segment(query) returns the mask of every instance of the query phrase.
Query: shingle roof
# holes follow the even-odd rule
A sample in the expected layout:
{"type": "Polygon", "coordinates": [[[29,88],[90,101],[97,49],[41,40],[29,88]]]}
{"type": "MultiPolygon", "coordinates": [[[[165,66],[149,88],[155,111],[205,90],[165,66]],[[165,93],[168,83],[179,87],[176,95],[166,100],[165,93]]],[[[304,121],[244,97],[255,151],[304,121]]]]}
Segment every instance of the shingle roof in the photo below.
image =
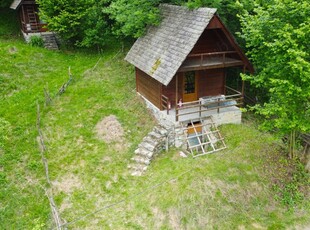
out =
{"type": "Polygon", "coordinates": [[[202,8],[191,10],[185,7],[163,4],[160,7],[163,17],[159,26],[153,26],[148,29],[147,34],[136,41],[124,59],[129,62],[163,84],[167,86],[186,58],[211,20],[216,11],[214,8],[202,8]]]}
{"type": "Polygon", "coordinates": [[[15,10],[16,9],[18,8],[22,0],[15,0],[11,3],[10,8],[15,10]]]}

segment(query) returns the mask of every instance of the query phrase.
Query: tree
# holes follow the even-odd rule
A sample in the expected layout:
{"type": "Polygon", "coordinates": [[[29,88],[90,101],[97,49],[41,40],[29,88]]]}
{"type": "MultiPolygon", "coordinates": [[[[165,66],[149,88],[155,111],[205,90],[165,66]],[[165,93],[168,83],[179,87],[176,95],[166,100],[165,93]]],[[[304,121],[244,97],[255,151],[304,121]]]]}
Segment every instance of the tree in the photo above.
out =
{"type": "Polygon", "coordinates": [[[107,14],[102,9],[108,6],[111,0],[103,0],[99,1],[91,0],[74,0],[76,1],[64,0],[60,1],[56,0],[37,0],[40,7],[40,17],[46,21],[50,30],[57,32],[63,39],[72,43],[75,45],[80,46],[88,47],[96,45],[103,45],[106,37],[110,35],[110,28],[109,24],[110,22],[107,14]]]}
{"type": "Polygon", "coordinates": [[[309,53],[310,47],[310,12],[309,10],[310,4],[308,0],[295,1],[287,0],[273,0],[266,7],[258,6],[252,15],[246,12],[241,18],[242,32],[242,37],[245,39],[248,50],[248,54],[256,68],[257,74],[254,76],[243,75],[244,79],[250,81],[254,86],[266,89],[268,93],[269,99],[265,104],[253,106],[254,110],[265,117],[263,127],[269,130],[276,130],[281,136],[288,135],[288,144],[290,156],[293,157],[295,148],[296,134],[300,132],[310,132],[310,57],[309,53]]]}
{"type": "Polygon", "coordinates": [[[158,6],[161,1],[159,0],[116,0],[111,3],[111,5],[105,10],[115,22],[113,26],[114,34],[124,36],[131,36],[137,38],[144,34],[146,29],[147,25],[158,25],[160,21],[159,11],[158,6]]]}
{"type": "Polygon", "coordinates": [[[11,0],[0,0],[0,8],[5,8],[9,7],[12,2],[11,0]]]}
{"type": "Polygon", "coordinates": [[[87,47],[104,45],[107,39],[113,35],[120,37],[132,37],[136,38],[141,36],[145,33],[147,26],[160,24],[160,11],[158,7],[160,3],[166,3],[180,5],[185,5],[190,8],[205,7],[212,7],[217,8],[220,15],[223,20],[234,33],[240,28],[240,24],[237,19],[236,14],[245,9],[248,11],[254,8],[254,0],[241,0],[234,2],[227,0],[143,0],[77,0],[73,1],[65,0],[60,1],[56,0],[37,0],[40,6],[40,15],[48,24],[49,29],[56,32],[66,41],[73,43],[74,45],[87,47]]]}

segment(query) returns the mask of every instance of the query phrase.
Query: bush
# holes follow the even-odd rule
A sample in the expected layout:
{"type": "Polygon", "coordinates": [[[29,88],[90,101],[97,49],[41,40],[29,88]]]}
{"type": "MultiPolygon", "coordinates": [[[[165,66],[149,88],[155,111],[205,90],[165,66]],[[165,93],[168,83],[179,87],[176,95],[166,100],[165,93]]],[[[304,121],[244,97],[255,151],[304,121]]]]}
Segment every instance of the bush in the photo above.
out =
{"type": "Polygon", "coordinates": [[[35,36],[31,36],[29,42],[30,45],[36,47],[44,47],[44,41],[42,37],[37,35],[33,35],[35,36]]]}

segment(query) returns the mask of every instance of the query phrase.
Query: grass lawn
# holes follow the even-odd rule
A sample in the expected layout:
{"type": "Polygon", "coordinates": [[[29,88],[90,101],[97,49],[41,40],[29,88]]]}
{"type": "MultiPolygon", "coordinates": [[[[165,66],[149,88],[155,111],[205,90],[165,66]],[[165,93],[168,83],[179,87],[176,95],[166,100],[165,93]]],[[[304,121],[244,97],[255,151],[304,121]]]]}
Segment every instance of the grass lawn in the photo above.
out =
{"type": "Polygon", "coordinates": [[[123,60],[124,54],[117,45],[105,51],[103,55],[80,52],[53,52],[40,48],[30,47],[17,38],[2,37],[0,33],[0,211],[0,229],[49,229],[54,227],[49,203],[43,188],[49,188],[52,192],[61,217],[69,229],[270,229],[303,228],[310,227],[309,178],[302,170],[283,156],[281,143],[272,135],[258,131],[249,118],[241,125],[225,125],[219,128],[226,139],[228,149],[214,154],[197,158],[180,158],[178,149],[171,149],[157,157],[142,177],[131,177],[127,168],[134,151],[142,139],[152,128],[155,122],[141,100],[135,93],[134,72],[132,67],[123,60]],[[123,137],[109,144],[97,137],[96,125],[106,117],[114,114],[123,129],[123,137]],[[52,186],[48,187],[37,141],[38,133],[36,127],[37,103],[41,104],[41,126],[47,149],[46,156],[49,167],[49,174],[52,186]],[[73,76],[73,80],[63,95],[56,96],[57,91],[68,79],[68,70],[70,66],[73,76]],[[44,106],[44,88],[48,89],[53,99],[51,105],[44,106]],[[289,184],[289,178],[293,176],[299,180],[289,184]]]}

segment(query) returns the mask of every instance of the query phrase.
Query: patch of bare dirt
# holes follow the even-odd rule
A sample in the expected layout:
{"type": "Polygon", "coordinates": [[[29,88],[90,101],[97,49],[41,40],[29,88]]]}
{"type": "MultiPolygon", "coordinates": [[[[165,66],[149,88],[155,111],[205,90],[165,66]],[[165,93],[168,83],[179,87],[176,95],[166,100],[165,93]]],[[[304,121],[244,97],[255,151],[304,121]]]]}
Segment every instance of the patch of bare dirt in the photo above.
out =
{"type": "Polygon", "coordinates": [[[95,127],[95,129],[97,136],[98,139],[102,140],[107,143],[123,143],[124,141],[124,131],[120,123],[114,115],[111,115],[104,118],[99,122],[97,124],[95,127]]]}
{"type": "Polygon", "coordinates": [[[152,212],[155,218],[154,228],[156,229],[160,229],[164,223],[165,219],[166,219],[166,215],[157,207],[153,207],[152,210],[152,212]]]}
{"type": "Polygon", "coordinates": [[[168,210],[169,222],[172,229],[177,230],[182,229],[181,226],[181,217],[179,211],[179,210],[171,208],[171,209],[168,210]]]}
{"type": "Polygon", "coordinates": [[[18,49],[14,46],[9,48],[9,52],[10,54],[14,54],[18,52],[18,49]]]}
{"type": "Polygon", "coordinates": [[[61,191],[67,194],[72,193],[74,190],[82,187],[82,184],[79,178],[76,176],[72,174],[68,174],[70,175],[66,175],[59,181],[54,181],[52,182],[53,186],[57,191],[61,191]]]}

